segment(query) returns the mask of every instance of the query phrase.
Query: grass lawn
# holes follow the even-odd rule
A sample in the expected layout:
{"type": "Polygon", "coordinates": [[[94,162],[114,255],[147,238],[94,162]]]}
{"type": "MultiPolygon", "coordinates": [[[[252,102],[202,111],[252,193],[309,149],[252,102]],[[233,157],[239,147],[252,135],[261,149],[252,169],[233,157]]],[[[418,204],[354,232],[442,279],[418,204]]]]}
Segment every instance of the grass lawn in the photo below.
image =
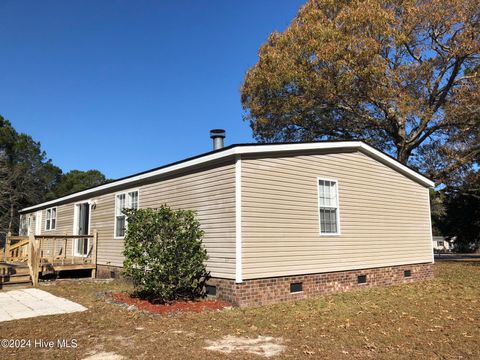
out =
{"type": "Polygon", "coordinates": [[[59,282],[41,289],[80,303],[90,309],[86,312],[42,317],[0,323],[1,338],[30,339],[77,339],[77,349],[0,349],[0,358],[43,359],[81,359],[92,354],[106,352],[118,354],[126,358],[153,359],[239,358],[261,358],[260,356],[240,351],[228,354],[205,349],[207,340],[218,340],[228,335],[239,337],[256,338],[260,335],[283,339],[284,351],[278,358],[371,359],[480,359],[480,263],[440,263],[435,265],[435,280],[413,284],[339,294],[314,299],[255,308],[225,310],[214,312],[179,314],[172,316],[152,316],[130,311],[120,306],[109,303],[98,297],[100,291],[128,289],[126,283],[59,282]]]}

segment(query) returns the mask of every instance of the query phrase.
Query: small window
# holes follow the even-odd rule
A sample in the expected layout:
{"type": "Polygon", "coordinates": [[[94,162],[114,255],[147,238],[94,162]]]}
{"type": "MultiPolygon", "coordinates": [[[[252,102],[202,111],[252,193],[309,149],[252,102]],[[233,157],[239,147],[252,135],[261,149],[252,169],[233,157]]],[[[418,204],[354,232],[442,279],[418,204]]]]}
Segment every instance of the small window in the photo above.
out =
{"type": "Polygon", "coordinates": [[[46,209],[46,215],[45,230],[49,231],[50,230],[55,230],[56,228],[57,209],[55,208],[48,208],[50,209],[46,209]]]}
{"type": "Polygon", "coordinates": [[[359,284],[363,284],[367,282],[367,275],[359,275],[357,279],[357,283],[359,284]]]}
{"type": "Polygon", "coordinates": [[[337,182],[332,180],[325,180],[319,179],[318,182],[319,206],[320,226],[320,233],[323,235],[336,235],[340,233],[339,225],[338,204],[338,189],[337,182]]]}
{"type": "Polygon", "coordinates": [[[404,277],[408,278],[406,277],[411,277],[411,270],[405,270],[404,273],[404,277]]]}
{"type": "Polygon", "coordinates": [[[127,220],[125,215],[123,212],[125,208],[132,209],[138,209],[138,191],[129,191],[131,192],[116,194],[115,201],[115,238],[122,238],[125,236],[125,232],[127,225],[127,220]]]}
{"type": "Polygon", "coordinates": [[[444,241],[437,241],[437,245],[440,247],[444,247],[444,241]]]}
{"type": "Polygon", "coordinates": [[[291,293],[302,292],[303,290],[303,285],[300,281],[300,283],[291,283],[290,286],[290,291],[291,293]]]}

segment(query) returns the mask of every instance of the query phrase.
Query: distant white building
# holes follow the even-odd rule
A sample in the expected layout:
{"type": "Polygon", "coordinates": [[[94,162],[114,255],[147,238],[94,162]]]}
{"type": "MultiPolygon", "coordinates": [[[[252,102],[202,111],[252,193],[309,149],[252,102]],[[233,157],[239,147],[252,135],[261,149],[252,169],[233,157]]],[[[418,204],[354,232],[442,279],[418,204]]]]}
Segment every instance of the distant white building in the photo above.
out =
{"type": "Polygon", "coordinates": [[[445,237],[439,236],[433,236],[433,249],[436,251],[447,251],[447,252],[451,251],[452,247],[449,241],[444,238],[445,237]]]}

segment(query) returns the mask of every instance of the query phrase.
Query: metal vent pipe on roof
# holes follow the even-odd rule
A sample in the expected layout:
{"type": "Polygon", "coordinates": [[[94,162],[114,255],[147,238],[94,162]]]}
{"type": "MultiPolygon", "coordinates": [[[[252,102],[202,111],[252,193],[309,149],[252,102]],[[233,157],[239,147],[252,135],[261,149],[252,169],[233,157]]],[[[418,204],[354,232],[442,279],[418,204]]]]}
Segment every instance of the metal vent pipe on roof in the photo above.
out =
{"type": "Polygon", "coordinates": [[[221,129],[212,129],[210,132],[210,137],[213,141],[213,150],[217,150],[223,148],[224,146],[225,130],[221,129]]]}

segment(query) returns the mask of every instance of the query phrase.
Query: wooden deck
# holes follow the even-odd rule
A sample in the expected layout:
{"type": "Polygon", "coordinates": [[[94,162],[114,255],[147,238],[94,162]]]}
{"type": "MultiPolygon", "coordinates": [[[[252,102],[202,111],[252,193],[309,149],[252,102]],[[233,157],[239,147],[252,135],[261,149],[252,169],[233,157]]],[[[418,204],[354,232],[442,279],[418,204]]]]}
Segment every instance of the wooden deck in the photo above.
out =
{"type": "Polygon", "coordinates": [[[10,267],[10,271],[15,268],[28,268],[32,284],[36,286],[40,275],[56,273],[63,271],[76,270],[91,270],[92,277],[96,277],[96,265],[97,233],[95,229],[91,235],[44,235],[14,236],[8,235],[5,248],[0,250],[3,250],[3,268],[10,267]],[[80,242],[84,255],[79,255],[76,251],[80,242]]]}

